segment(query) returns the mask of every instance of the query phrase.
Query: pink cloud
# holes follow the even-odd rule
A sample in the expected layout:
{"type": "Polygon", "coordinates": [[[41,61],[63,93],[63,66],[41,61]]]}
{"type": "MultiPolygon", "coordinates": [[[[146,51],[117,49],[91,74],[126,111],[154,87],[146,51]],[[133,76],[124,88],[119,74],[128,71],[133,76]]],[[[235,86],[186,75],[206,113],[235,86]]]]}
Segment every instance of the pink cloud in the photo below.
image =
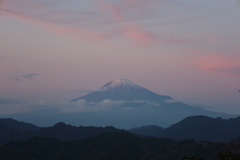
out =
{"type": "Polygon", "coordinates": [[[157,37],[155,34],[148,31],[146,31],[142,28],[139,26],[134,24],[130,24],[125,27],[118,28],[118,29],[121,33],[124,36],[136,42],[140,45],[147,45],[154,44],[157,37]]]}
{"type": "Polygon", "coordinates": [[[139,25],[132,23],[125,26],[119,27],[116,30],[115,28],[116,32],[120,32],[118,34],[129,39],[137,44],[137,46],[149,46],[161,43],[164,44],[172,44],[187,43],[188,41],[188,40],[180,38],[178,38],[174,36],[169,34],[159,36],[161,35],[158,34],[145,29],[139,25]]]}
{"type": "Polygon", "coordinates": [[[191,64],[203,70],[219,73],[227,75],[238,76],[240,76],[240,55],[233,55],[215,54],[213,55],[201,57],[192,61],[191,64]]]}
{"type": "Polygon", "coordinates": [[[106,40],[110,38],[111,38],[111,34],[109,34],[92,29],[87,29],[79,27],[71,26],[66,27],[62,26],[59,26],[55,23],[50,21],[46,21],[39,19],[31,17],[32,16],[24,15],[12,12],[7,12],[3,11],[1,12],[5,14],[4,15],[15,17],[24,22],[35,24],[41,28],[47,31],[58,35],[67,36],[72,38],[76,40],[87,41],[99,41],[106,40]]]}
{"type": "Polygon", "coordinates": [[[155,0],[122,0],[116,1],[117,3],[112,3],[101,0],[96,1],[97,6],[96,12],[86,11],[73,11],[68,8],[59,8],[57,1],[53,0],[49,1],[39,1],[25,0],[21,1],[15,0],[9,0],[4,7],[0,12],[4,15],[9,16],[15,17],[25,22],[35,24],[46,31],[51,32],[56,34],[70,37],[76,40],[85,41],[99,41],[103,42],[106,40],[113,39],[119,37],[124,37],[138,46],[147,46],[154,45],[158,43],[167,43],[172,44],[183,43],[188,42],[181,38],[177,38],[171,35],[159,35],[159,33],[155,33],[148,28],[147,29],[140,25],[128,20],[127,19],[126,15],[131,17],[126,6],[133,6],[137,7],[142,6],[144,7],[147,3],[155,2],[155,0]],[[118,27],[115,27],[117,23],[118,27]],[[108,15],[110,12],[110,16],[108,15]]]}
{"type": "Polygon", "coordinates": [[[35,24],[39,26],[43,29],[49,32],[56,33],[54,34],[61,35],[71,37],[76,40],[89,41],[93,40],[94,41],[100,41],[105,40],[116,37],[117,36],[121,36],[129,38],[129,40],[133,41],[138,44],[142,45],[146,45],[153,44],[155,39],[155,35],[152,33],[143,30],[140,26],[132,24],[130,25],[118,27],[118,29],[113,28],[106,31],[103,30],[102,32],[98,31],[95,29],[89,29],[79,27],[71,26],[65,27],[59,26],[55,23],[50,21],[46,21],[26,15],[8,11],[2,11],[5,15],[15,17],[25,22],[35,24]]]}

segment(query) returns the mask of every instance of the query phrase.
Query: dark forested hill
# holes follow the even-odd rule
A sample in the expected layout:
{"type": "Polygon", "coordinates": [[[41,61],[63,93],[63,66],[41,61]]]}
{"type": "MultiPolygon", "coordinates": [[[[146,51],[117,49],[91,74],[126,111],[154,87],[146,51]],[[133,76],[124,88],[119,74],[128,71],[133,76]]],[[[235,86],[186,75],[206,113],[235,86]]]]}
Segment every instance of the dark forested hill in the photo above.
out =
{"type": "Polygon", "coordinates": [[[33,136],[35,132],[33,131],[28,131],[20,130],[6,126],[2,124],[0,124],[0,144],[3,144],[8,142],[12,140],[25,140],[29,138],[33,137],[33,136]]]}
{"type": "Polygon", "coordinates": [[[165,128],[154,125],[146,125],[148,126],[144,126],[130,129],[128,131],[137,135],[148,136],[152,136],[156,137],[160,135],[160,133],[161,133],[165,130],[163,129],[165,128]]]}
{"type": "MultiPolygon", "coordinates": [[[[123,131],[110,126],[108,127],[87,127],[81,126],[77,127],[69,125],[67,125],[63,122],[59,122],[52,127],[44,127],[37,131],[16,129],[17,128],[22,128],[14,124],[14,128],[7,126],[4,125],[0,123],[0,144],[3,144],[8,142],[12,140],[25,140],[36,136],[43,137],[48,137],[55,138],[59,140],[76,140],[90,137],[98,135],[105,132],[118,132],[123,131]]],[[[21,122],[20,126],[22,125],[21,122]]],[[[15,124],[19,124],[19,123],[17,123],[15,124]]]]}
{"type": "Polygon", "coordinates": [[[113,133],[104,133],[100,135],[85,139],[73,141],[60,141],[56,139],[51,138],[35,137],[25,141],[12,141],[4,145],[0,146],[0,159],[10,160],[28,159],[51,160],[67,160],[71,159],[86,160],[97,160],[101,159],[112,160],[148,160],[152,159],[163,160],[180,160],[183,156],[194,157],[192,156],[202,157],[209,160],[213,158],[217,158],[217,154],[219,150],[223,150],[224,148],[223,144],[219,143],[215,143],[207,142],[198,143],[193,140],[187,140],[179,142],[174,141],[169,139],[149,138],[141,138],[135,135],[128,132],[117,132],[113,133]]]}
{"type": "Polygon", "coordinates": [[[87,127],[81,126],[77,127],[69,125],[64,124],[66,123],[60,122],[51,127],[47,127],[43,128],[36,133],[36,136],[44,137],[48,137],[55,138],[59,140],[75,140],[80,139],[87,138],[98,135],[104,132],[108,133],[109,132],[117,132],[122,131],[111,126],[105,127],[95,127],[91,126],[87,127]]]}

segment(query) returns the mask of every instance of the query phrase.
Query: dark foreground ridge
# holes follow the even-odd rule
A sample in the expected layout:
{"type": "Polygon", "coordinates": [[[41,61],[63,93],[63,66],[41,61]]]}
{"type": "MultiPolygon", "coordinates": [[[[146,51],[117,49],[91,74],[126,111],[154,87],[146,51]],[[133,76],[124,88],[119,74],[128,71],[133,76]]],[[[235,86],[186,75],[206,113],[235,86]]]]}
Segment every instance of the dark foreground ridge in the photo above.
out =
{"type": "MultiPolygon", "coordinates": [[[[0,144],[3,144],[8,142],[12,140],[26,140],[30,138],[38,136],[41,137],[46,137],[55,138],[62,141],[67,140],[76,140],[80,139],[87,138],[98,135],[105,132],[107,133],[112,132],[121,132],[123,131],[110,126],[106,127],[95,127],[91,126],[87,127],[81,126],[77,127],[69,125],[64,124],[66,123],[60,122],[55,124],[54,126],[50,127],[46,127],[40,128],[39,126],[39,130],[35,131],[31,130],[19,129],[19,125],[13,125],[15,126],[10,125],[8,126],[9,123],[5,123],[5,125],[1,124],[1,118],[0,121],[0,144]]],[[[19,122],[15,120],[14,121],[21,126],[26,123],[19,122]]],[[[12,121],[11,118],[10,121],[12,121]]],[[[29,126],[29,124],[26,125],[29,126]]]]}
{"type": "Polygon", "coordinates": [[[138,127],[130,129],[128,131],[134,134],[142,136],[146,136],[159,137],[159,136],[164,130],[164,128],[159,126],[153,125],[148,125],[146,126],[138,127]]]}
{"type": "Polygon", "coordinates": [[[14,125],[5,121],[3,126],[0,122],[0,141],[2,145],[0,147],[0,160],[27,160],[31,159],[42,160],[67,160],[71,159],[75,160],[95,159],[128,160],[190,160],[182,157],[200,157],[193,160],[203,160],[202,157],[206,160],[211,160],[215,159],[219,156],[225,158],[230,156],[235,157],[239,155],[234,153],[237,146],[238,148],[240,145],[234,142],[233,145],[227,145],[222,142],[214,142],[200,141],[199,136],[218,139],[217,138],[226,136],[224,140],[231,139],[232,134],[229,138],[228,132],[223,129],[228,129],[230,133],[234,131],[235,140],[239,140],[239,129],[238,129],[240,117],[225,120],[221,118],[216,118],[216,119],[203,116],[192,116],[185,119],[174,125],[173,125],[166,129],[153,125],[136,128],[129,130],[136,133],[133,134],[124,130],[120,130],[113,127],[82,127],[84,126],[76,127],[60,122],[51,127],[38,128],[40,129],[34,132],[31,127],[30,130],[26,130],[26,126],[33,126],[31,124],[15,121],[17,120],[7,119],[11,122],[14,122],[14,125]],[[165,135],[165,138],[147,137],[148,136],[153,136],[159,131],[161,136],[165,135]],[[177,141],[166,138],[170,138],[178,140],[177,141]],[[23,129],[19,129],[19,124],[23,129]],[[233,149],[226,148],[226,146],[231,148],[232,146],[233,149]],[[141,134],[145,136],[136,136],[141,134]],[[226,149],[232,152],[226,152],[226,149]],[[146,132],[150,131],[150,135],[146,132]]]}
{"type": "Polygon", "coordinates": [[[104,133],[100,135],[85,139],[73,141],[60,141],[56,139],[43,137],[35,137],[25,141],[12,141],[4,145],[0,146],[0,159],[7,160],[31,159],[44,160],[91,160],[97,160],[101,159],[112,160],[156,160],[179,160],[186,156],[191,157],[195,156],[197,157],[201,157],[207,160],[211,160],[217,157],[219,151],[224,150],[224,145],[220,143],[206,142],[198,143],[193,140],[187,140],[179,142],[174,141],[169,139],[162,139],[150,137],[151,138],[142,138],[128,132],[116,132],[114,133],[104,133]]]}

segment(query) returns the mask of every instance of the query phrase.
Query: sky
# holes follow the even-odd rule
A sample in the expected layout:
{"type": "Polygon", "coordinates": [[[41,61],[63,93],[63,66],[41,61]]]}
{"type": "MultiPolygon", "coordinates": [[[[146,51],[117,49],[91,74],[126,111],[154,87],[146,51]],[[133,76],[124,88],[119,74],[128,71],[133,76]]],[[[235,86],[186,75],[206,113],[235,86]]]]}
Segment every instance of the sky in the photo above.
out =
{"type": "Polygon", "coordinates": [[[62,107],[63,112],[68,106],[67,102],[99,88],[111,80],[119,77],[127,79],[160,95],[168,95],[177,100],[191,105],[209,110],[233,114],[240,114],[240,65],[240,0],[234,0],[113,0],[0,0],[0,111],[0,117],[11,117],[11,114],[20,113],[29,114],[33,112],[56,107],[62,107]]]}

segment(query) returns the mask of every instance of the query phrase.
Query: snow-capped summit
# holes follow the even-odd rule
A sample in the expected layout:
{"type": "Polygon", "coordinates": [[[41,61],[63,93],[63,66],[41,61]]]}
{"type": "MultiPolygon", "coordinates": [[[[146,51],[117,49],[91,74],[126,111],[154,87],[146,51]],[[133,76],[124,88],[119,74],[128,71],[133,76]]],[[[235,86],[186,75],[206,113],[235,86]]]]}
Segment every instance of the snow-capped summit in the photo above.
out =
{"type": "Polygon", "coordinates": [[[139,100],[157,102],[164,102],[166,99],[171,100],[172,98],[168,96],[162,96],[152,92],[147,89],[140,86],[134,83],[127,79],[119,78],[117,78],[107,83],[100,88],[100,90],[93,92],[81,97],[80,97],[70,101],[74,102],[77,101],[81,99],[84,99],[88,102],[101,102],[106,99],[114,101],[117,100],[132,101],[139,100]]]}
{"type": "Polygon", "coordinates": [[[119,78],[115,79],[113,79],[113,80],[107,83],[99,89],[103,91],[106,90],[108,90],[121,89],[119,88],[128,90],[134,87],[140,88],[140,86],[134,83],[127,79],[119,78]]]}

